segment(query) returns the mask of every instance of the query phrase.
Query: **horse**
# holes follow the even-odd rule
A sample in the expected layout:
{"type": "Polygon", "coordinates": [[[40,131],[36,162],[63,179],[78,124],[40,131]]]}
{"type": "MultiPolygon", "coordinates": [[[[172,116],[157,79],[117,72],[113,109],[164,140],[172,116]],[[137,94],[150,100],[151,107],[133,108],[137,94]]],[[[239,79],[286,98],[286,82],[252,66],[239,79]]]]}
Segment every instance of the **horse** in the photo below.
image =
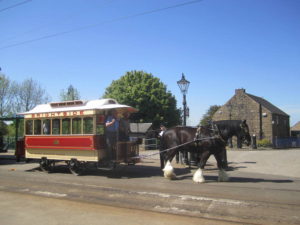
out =
{"type": "MultiPolygon", "coordinates": [[[[218,129],[220,135],[224,141],[228,144],[228,140],[232,138],[234,136],[238,137],[237,138],[238,147],[241,148],[241,144],[243,143],[247,145],[248,147],[251,143],[251,137],[249,133],[249,128],[246,122],[246,120],[222,120],[220,121],[212,121],[210,126],[214,129],[218,129]]],[[[222,160],[224,167],[228,167],[227,158],[227,153],[225,150],[223,153],[222,160]]]]}
{"type": "Polygon", "coordinates": [[[215,157],[219,171],[218,181],[228,181],[228,177],[224,169],[222,161],[222,152],[225,151],[226,144],[219,134],[212,130],[207,127],[191,128],[193,127],[175,127],[167,130],[164,134],[162,138],[162,147],[160,157],[161,155],[161,168],[163,168],[165,178],[173,179],[176,177],[171,162],[174,157],[179,151],[186,152],[190,152],[196,155],[201,160],[198,164],[198,170],[194,173],[193,177],[193,181],[199,183],[204,183],[205,181],[202,170],[203,170],[209,157],[212,155],[215,157]]]}
{"type": "MultiPolygon", "coordinates": [[[[192,127],[184,127],[176,126],[178,127],[171,128],[166,130],[160,139],[161,144],[160,147],[160,153],[161,169],[165,168],[164,167],[164,157],[165,153],[164,150],[168,148],[172,148],[177,146],[194,140],[197,129],[198,128],[192,127]]],[[[174,154],[175,154],[172,158],[181,151],[185,153],[189,151],[185,151],[190,148],[194,148],[194,146],[192,145],[186,145],[179,148],[178,147],[178,151],[175,151],[174,154]]]]}
{"type": "Polygon", "coordinates": [[[240,141],[244,143],[248,146],[251,144],[251,137],[249,133],[249,128],[246,122],[246,120],[222,120],[218,121],[212,121],[212,126],[214,130],[214,125],[216,125],[219,131],[221,136],[226,142],[226,144],[231,137],[236,136],[239,141],[238,140],[238,144],[240,141]]]}

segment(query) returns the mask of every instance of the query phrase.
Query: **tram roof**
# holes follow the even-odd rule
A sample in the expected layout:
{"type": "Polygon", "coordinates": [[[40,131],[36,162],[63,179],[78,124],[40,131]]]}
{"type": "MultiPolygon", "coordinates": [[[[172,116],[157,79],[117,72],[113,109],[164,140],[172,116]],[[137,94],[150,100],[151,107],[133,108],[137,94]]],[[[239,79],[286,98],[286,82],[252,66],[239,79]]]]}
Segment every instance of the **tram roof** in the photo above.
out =
{"type": "Polygon", "coordinates": [[[59,102],[55,102],[44,104],[42,104],[38,105],[31,110],[27,112],[19,113],[19,115],[33,114],[38,113],[43,113],[60,112],[69,111],[90,110],[105,110],[114,109],[122,111],[122,110],[132,112],[136,112],[137,110],[131,106],[119,104],[116,100],[112,99],[98,99],[94,100],[85,101],[81,100],[69,101],[59,102]]]}

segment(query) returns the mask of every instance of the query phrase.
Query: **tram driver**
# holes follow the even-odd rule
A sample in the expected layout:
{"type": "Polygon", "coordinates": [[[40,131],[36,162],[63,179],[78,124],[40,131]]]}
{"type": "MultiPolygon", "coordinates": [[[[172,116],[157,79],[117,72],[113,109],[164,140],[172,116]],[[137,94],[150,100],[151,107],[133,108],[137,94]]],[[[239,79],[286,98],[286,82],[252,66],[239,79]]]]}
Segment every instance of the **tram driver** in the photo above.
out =
{"type": "Polygon", "coordinates": [[[112,160],[116,151],[116,146],[118,138],[119,122],[118,115],[117,111],[113,109],[114,110],[109,111],[108,115],[105,121],[106,133],[106,137],[107,155],[106,160],[112,160]]]}

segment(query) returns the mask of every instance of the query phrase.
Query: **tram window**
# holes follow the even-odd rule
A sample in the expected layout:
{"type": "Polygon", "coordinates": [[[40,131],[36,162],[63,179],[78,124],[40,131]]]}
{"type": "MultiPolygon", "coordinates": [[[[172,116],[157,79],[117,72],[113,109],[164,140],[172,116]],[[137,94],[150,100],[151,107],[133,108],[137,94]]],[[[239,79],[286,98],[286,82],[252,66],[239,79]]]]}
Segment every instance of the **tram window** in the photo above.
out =
{"type": "Polygon", "coordinates": [[[41,135],[41,120],[35,120],[34,123],[34,134],[37,135],[41,135]]]}
{"type": "Polygon", "coordinates": [[[71,132],[71,120],[72,119],[66,118],[62,120],[62,134],[70,134],[71,132]]]}
{"type": "Polygon", "coordinates": [[[75,118],[73,119],[72,120],[72,134],[81,134],[81,118],[75,118]]]}
{"type": "Polygon", "coordinates": [[[45,135],[49,135],[50,133],[50,120],[48,119],[44,120],[43,121],[43,134],[45,135]]]}
{"type": "Polygon", "coordinates": [[[32,135],[33,133],[33,120],[27,120],[26,123],[25,127],[26,125],[26,135],[32,135]]]}
{"type": "Polygon", "coordinates": [[[93,132],[93,118],[91,117],[86,117],[88,118],[84,118],[83,121],[83,133],[86,134],[92,134],[93,132]]]}
{"type": "Polygon", "coordinates": [[[96,134],[99,135],[104,135],[104,129],[105,131],[104,126],[103,124],[97,124],[96,129],[96,134]]]}
{"type": "Polygon", "coordinates": [[[60,133],[60,119],[53,119],[52,122],[52,134],[57,135],[61,134],[60,133]]]}

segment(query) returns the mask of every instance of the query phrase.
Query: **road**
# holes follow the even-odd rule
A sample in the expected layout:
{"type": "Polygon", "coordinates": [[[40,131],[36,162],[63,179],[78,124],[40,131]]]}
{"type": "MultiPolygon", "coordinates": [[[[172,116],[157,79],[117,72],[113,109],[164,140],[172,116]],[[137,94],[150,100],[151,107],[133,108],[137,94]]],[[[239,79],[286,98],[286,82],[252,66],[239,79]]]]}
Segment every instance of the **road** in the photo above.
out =
{"type": "MultiPolygon", "coordinates": [[[[231,156],[229,174],[231,178],[230,182],[222,183],[217,182],[217,172],[213,159],[205,169],[206,184],[196,184],[192,182],[192,174],[196,169],[191,170],[175,164],[175,170],[178,176],[177,180],[171,181],[164,179],[158,165],[158,159],[147,159],[141,164],[134,166],[121,166],[115,171],[101,171],[92,169],[84,176],[77,177],[69,173],[65,165],[58,165],[53,173],[48,174],[40,171],[37,163],[16,163],[11,160],[0,160],[0,204],[1,208],[0,215],[5,224],[33,224],[47,221],[43,224],[101,224],[158,224],[170,224],[170,220],[176,224],[213,224],[300,224],[299,212],[300,208],[300,178],[295,176],[288,176],[269,174],[261,169],[258,172],[254,170],[249,172],[244,168],[256,165],[260,167],[260,160],[251,153],[244,152],[248,157],[241,158],[242,153],[234,153],[236,157],[231,156]]],[[[291,163],[296,156],[300,157],[300,151],[290,151],[291,163]]]]}
{"type": "MultiPolygon", "coordinates": [[[[1,224],[16,224],[29,225],[38,224],[49,225],[58,224],[67,225],[82,224],[87,225],[91,224],[112,225],[118,224],[127,225],[140,224],[147,225],[149,224],[154,225],[171,224],[178,225],[187,224],[191,225],[198,224],[208,225],[215,224],[217,220],[212,220],[193,217],[179,216],[171,214],[151,212],[142,210],[130,209],[116,207],[106,206],[99,204],[94,204],[78,201],[71,201],[60,199],[47,198],[38,196],[33,196],[17,193],[4,193],[0,191],[1,213],[1,224]]],[[[233,224],[225,221],[218,221],[218,224],[224,225],[233,224]]]]}

